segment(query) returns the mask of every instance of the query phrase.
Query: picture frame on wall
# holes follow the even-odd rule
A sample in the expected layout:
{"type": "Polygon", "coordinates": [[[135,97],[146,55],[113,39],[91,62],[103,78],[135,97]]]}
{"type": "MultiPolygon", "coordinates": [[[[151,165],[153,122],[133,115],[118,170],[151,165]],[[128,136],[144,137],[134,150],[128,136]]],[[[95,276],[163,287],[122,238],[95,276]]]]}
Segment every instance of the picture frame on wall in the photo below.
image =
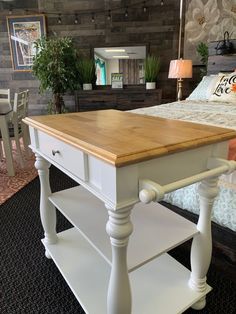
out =
{"type": "Polygon", "coordinates": [[[7,16],[7,21],[8,31],[10,46],[11,56],[13,69],[16,71],[31,71],[33,63],[33,58],[36,53],[36,49],[34,43],[36,40],[46,35],[45,15],[41,14],[36,15],[18,16],[7,16]]]}

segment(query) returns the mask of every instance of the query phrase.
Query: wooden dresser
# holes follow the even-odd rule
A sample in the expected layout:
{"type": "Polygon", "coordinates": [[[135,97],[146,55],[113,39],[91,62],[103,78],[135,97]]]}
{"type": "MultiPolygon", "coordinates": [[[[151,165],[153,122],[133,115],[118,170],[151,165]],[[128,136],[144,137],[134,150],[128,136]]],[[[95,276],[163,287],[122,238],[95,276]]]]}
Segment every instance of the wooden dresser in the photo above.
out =
{"type": "Polygon", "coordinates": [[[76,103],[76,107],[77,111],[103,110],[106,109],[130,110],[143,107],[147,107],[161,104],[161,99],[162,93],[161,89],[150,90],[146,90],[144,85],[128,85],[121,89],[113,89],[109,86],[89,91],[81,90],[77,91],[76,103]]]}

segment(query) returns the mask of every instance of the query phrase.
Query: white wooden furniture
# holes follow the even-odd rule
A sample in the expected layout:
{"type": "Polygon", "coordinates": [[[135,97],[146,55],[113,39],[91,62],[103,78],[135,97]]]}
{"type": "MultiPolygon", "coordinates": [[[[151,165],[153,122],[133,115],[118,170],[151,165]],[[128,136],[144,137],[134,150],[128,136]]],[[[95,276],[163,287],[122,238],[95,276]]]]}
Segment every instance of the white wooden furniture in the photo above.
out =
{"type": "MultiPolygon", "coordinates": [[[[10,119],[12,112],[13,111],[4,106],[0,106],[0,130],[1,132],[3,145],[6,159],[6,163],[7,171],[9,176],[14,176],[15,174],[13,163],[13,159],[11,145],[8,127],[8,123],[10,119]]],[[[1,143],[1,139],[0,141],[0,145],[2,145],[1,143]]],[[[0,150],[0,152],[2,156],[2,152],[0,150]]]]}
{"type": "Polygon", "coordinates": [[[0,89],[0,106],[2,105],[8,107],[6,108],[10,110],[11,109],[12,109],[10,97],[10,89],[0,89]]]}
{"type": "Polygon", "coordinates": [[[29,143],[29,136],[28,127],[26,124],[22,123],[22,121],[27,115],[28,110],[29,92],[28,90],[17,93],[15,93],[14,98],[13,110],[11,122],[11,125],[9,126],[10,134],[11,139],[15,141],[17,150],[19,156],[20,164],[23,169],[24,165],[24,161],[22,152],[21,147],[20,140],[22,137],[26,155],[29,155],[29,151],[28,147],[29,143]]]}
{"type": "MultiPolygon", "coordinates": [[[[26,124],[22,123],[22,119],[26,117],[28,110],[28,106],[29,92],[28,90],[17,93],[15,93],[14,96],[13,110],[11,111],[10,116],[8,120],[8,132],[10,139],[11,140],[15,141],[17,151],[19,158],[20,164],[23,169],[24,165],[24,162],[23,155],[21,147],[20,139],[22,138],[26,155],[29,155],[29,147],[28,149],[29,141],[29,134],[28,127],[26,124]]],[[[3,136],[0,136],[0,145],[4,138],[3,136]]],[[[13,146],[10,146],[10,150],[11,148],[13,146]]],[[[0,105],[1,107],[1,102],[0,105]]]]}
{"type": "Polygon", "coordinates": [[[99,111],[27,118],[23,120],[30,126],[31,146],[36,155],[36,163],[41,183],[41,195],[40,208],[42,224],[45,232],[43,242],[46,249],[46,256],[52,258],[87,314],[132,314],[180,313],[191,306],[199,310],[205,306],[205,296],[211,289],[206,282],[206,275],[211,259],[211,227],[210,220],[212,204],[217,192],[217,177],[224,172],[229,172],[235,169],[235,162],[225,161],[228,140],[236,136],[236,131],[185,122],[138,115],[131,113],[112,110],[99,111]],[[168,192],[201,180],[199,192],[201,203],[201,211],[197,226],[155,202],[168,192]],[[81,186],[51,194],[48,177],[50,164],[53,164],[79,183],[81,186]],[[171,257],[166,252],[193,237],[191,260],[191,272],[171,257]],[[56,234],[56,206],[75,227],[56,234]]]}
{"type": "MultiPolygon", "coordinates": [[[[4,112],[8,112],[13,109],[12,108],[10,100],[10,89],[0,89],[0,110],[2,113],[4,112]]],[[[2,144],[0,141],[0,159],[4,158],[3,157],[2,144]]]]}

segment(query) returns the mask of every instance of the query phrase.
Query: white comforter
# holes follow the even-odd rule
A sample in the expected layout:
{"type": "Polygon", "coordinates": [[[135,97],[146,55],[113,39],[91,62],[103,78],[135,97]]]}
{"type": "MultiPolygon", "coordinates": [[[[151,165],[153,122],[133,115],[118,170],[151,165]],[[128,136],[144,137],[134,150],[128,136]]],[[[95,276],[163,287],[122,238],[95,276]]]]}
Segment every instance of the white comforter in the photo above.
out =
{"type": "MultiPolygon", "coordinates": [[[[135,113],[162,117],[164,118],[180,120],[229,128],[236,130],[236,96],[234,103],[224,103],[186,100],[184,101],[170,103],[152,107],[136,109],[131,111],[135,113]]],[[[212,220],[221,225],[236,231],[236,184],[233,184],[236,177],[235,173],[225,180],[226,176],[222,176],[219,184],[220,190],[219,194],[214,203],[212,216],[212,220]]],[[[168,202],[197,214],[199,213],[199,200],[196,191],[198,184],[195,184],[188,187],[173,192],[166,195],[165,200],[168,202]]]]}
{"type": "Polygon", "coordinates": [[[236,130],[236,94],[235,96],[235,103],[224,103],[216,102],[196,101],[188,100],[170,103],[146,108],[142,108],[134,110],[132,112],[141,114],[157,116],[170,119],[173,119],[212,125],[222,127],[231,128],[236,130]]]}

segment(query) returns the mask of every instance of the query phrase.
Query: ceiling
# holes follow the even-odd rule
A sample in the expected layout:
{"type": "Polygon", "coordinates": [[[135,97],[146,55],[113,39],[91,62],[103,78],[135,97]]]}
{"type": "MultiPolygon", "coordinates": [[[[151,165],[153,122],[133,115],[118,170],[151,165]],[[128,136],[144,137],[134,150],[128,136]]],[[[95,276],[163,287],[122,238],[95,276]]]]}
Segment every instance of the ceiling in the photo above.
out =
{"type": "Polygon", "coordinates": [[[146,47],[144,46],[129,46],[127,47],[110,47],[98,48],[94,48],[94,52],[99,56],[104,58],[105,59],[120,59],[124,58],[131,59],[145,59],[146,57],[146,47]]]}

